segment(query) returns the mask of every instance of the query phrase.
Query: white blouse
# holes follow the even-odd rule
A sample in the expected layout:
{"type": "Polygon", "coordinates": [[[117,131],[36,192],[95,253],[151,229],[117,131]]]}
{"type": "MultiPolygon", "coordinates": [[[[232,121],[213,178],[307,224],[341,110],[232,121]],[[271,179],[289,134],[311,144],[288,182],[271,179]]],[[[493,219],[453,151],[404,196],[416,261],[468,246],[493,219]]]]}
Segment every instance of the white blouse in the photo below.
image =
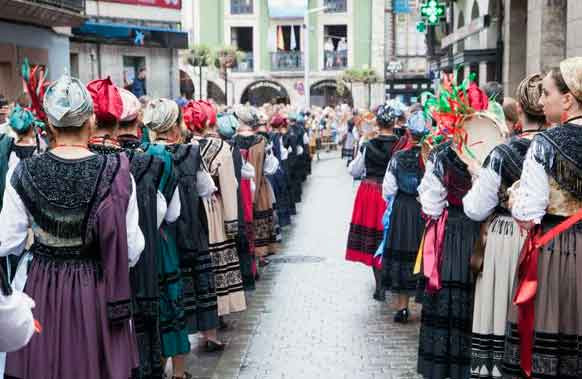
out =
{"type": "Polygon", "coordinates": [[[265,158],[263,171],[265,175],[274,175],[277,171],[279,167],[279,162],[277,158],[272,154],[271,153],[267,153],[265,158]]]}
{"type": "Polygon", "coordinates": [[[205,170],[197,170],[197,179],[196,186],[198,194],[201,198],[207,198],[217,191],[217,188],[211,175],[205,170]]]}
{"type": "Polygon", "coordinates": [[[348,167],[348,171],[351,176],[355,178],[363,177],[365,174],[365,151],[366,153],[365,147],[362,152],[358,154],[354,160],[350,163],[348,167]]]}
{"type": "Polygon", "coordinates": [[[177,187],[174,192],[170,201],[169,206],[163,194],[159,190],[157,193],[157,227],[159,228],[164,220],[169,223],[172,223],[176,221],[180,214],[181,208],[179,191],[179,187],[177,187]]]}
{"type": "Polygon", "coordinates": [[[397,180],[393,173],[391,169],[393,162],[392,158],[388,165],[383,181],[382,189],[383,195],[384,200],[391,196],[395,196],[398,191],[398,185],[397,180]]]}
{"type": "Polygon", "coordinates": [[[501,177],[492,167],[488,166],[480,168],[477,179],[474,182],[470,190],[463,199],[464,213],[471,219],[478,222],[483,221],[492,214],[499,203],[499,192],[501,184],[501,177]]]}
{"type": "Polygon", "coordinates": [[[546,213],[546,210],[549,204],[550,190],[549,177],[544,166],[543,162],[539,162],[538,159],[548,159],[547,167],[552,167],[554,153],[551,146],[542,146],[535,137],[527,153],[522,172],[519,187],[516,191],[512,211],[513,217],[521,221],[534,221],[534,223],[539,224],[546,213]]]}
{"type": "Polygon", "coordinates": [[[419,198],[422,208],[423,213],[431,217],[436,218],[440,217],[441,214],[448,205],[448,201],[446,200],[448,193],[442,182],[438,178],[435,173],[435,164],[427,162],[425,173],[418,188],[419,198]]]}
{"type": "Polygon", "coordinates": [[[13,291],[10,296],[6,296],[0,293],[0,332],[0,352],[10,352],[18,350],[27,344],[35,332],[34,319],[31,309],[35,307],[35,302],[25,293],[18,291],[13,291]]]}
{"type": "MultiPolygon", "coordinates": [[[[27,233],[30,226],[30,218],[22,200],[10,182],[14,169],[13,167],[7,174],[7,181],[4,196],[4,202],[2,211],[0,213],[0,219],[5,221],[3,226],[0,230],[0,256],[15,255],[20,255],[24,249],[28,235],[27,233]]],[[[133,176],[131,176],[131,183],[132,189],[126,214],[126,222],[128,245],[128,250],[129,266],[132,267],[136,264],[145,246],[145,240],[142,232],[139,227],[139,212],[137,203],[135,182],[133,176]]]]}

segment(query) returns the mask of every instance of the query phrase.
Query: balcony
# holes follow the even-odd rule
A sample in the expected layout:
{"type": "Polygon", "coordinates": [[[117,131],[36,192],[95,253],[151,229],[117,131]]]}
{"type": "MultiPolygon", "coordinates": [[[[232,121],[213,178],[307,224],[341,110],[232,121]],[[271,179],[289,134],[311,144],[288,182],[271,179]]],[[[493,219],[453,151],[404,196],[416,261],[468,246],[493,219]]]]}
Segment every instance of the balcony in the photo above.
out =
{"type": "Polygon", "coordinates": [[[300,51],[280,51],[271,53],[271,71],[299,71],[303,70],[304,66],[303,61],[303,53],[300,51]]]}
{"type": "Polygon", "coordinates": [[[340,51],[324,51],[324,70],[334,71],[335,70],[342,70],[347,68],[347,50],[340,51]]]}
{"type": "Polygon", "coordinates": [[[24,22],[31,24],[51,27],[64,26],[78,26],[84,21],[85,7],[85,0],[0,0],[0,9],[2,9],[2,19],[9,21],[24,22]]]}
{"type": "Polygon", "coordinates": [[[324,11],[327,13],[336,13],[347,12],[347,0],[325,0],[324,2],[324,6],[328,8],[324,11]]]}
{"type": "Polygon", "coordinates": [[[236,66],[232,68],[232,71],[238,73],[246,73],[253,72],[254,68],[253,52],[245,52],[241,54],[241,55],[236,66]]]}
{"type": "Polygon", "coordinates": [[[252,14],[253,12],[253,0],[231,0],[231,14],[236,15],[248,14],[252,14]]]}

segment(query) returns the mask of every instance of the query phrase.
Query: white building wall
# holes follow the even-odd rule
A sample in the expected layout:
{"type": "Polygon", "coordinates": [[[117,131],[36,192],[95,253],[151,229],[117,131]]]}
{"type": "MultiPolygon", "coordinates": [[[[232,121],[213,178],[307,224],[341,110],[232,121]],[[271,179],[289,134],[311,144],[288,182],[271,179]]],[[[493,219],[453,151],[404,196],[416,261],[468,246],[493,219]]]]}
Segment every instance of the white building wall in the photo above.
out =
{"type": "Polygon", "coordinates": [[[176,98],[179,94],[178,52],[174,49],[156,48],[149,48],[115,45],[101,45],[100,52],[96,44],[88,43],[79,43],[71,42],[71,53],[79,53],[79,62],[89,62],[89,64],[79,64],[79,74],[81,81],[86,82],[99,77],[99,68],[101,77],[109,76],[116,85],[123,86],[123,56],[137,56],[145,58],[147,74],[146,81],[147,94],[154,97],[176,98]],[[100,55],[100,69],[97,60],[100,55]]]}
{"type": "MultiPolygon", "coordinates": [[[[88,16],[95,16],[117,18],[123,18],[144,20],[166,22],[182,22],[182,15],[181,10],[177,9],[127,4],[111,2],[90,0],[86,0],[86,12],[88,16]]],[[[201,0],[184,0],[187,1],[192,1],[196,2],[201,0]]]]}

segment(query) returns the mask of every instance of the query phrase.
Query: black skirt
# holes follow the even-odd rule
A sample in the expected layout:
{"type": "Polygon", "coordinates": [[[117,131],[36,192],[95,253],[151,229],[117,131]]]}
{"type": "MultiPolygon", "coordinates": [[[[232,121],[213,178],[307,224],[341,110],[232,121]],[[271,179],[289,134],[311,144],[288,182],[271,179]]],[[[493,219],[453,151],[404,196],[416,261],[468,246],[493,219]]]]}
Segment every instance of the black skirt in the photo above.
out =
{"type": "Polygon", "coordinates": [[[401,192],[399,192],[395,198],[392,210],[390,229],[383,260],[384,266],[384,275],[386,288],[393,292],[402,294],[415,295],[418,289],[421,275],[414,275],[413,270],[424,230],[425,224],[421,214],[421,205],[417,200],[416,195],[412,195],[401,192]]]}
{"type": "Polygon", "coordinates": [[[470,270],[470,258],[473,251],[475,242],[479,234],[479,224],[466,217],[461,208],[449,207],[449,216],[447,221],[440,274],[443,287],[436,294],[425,294],[422,311],[419,347],[418,371],[424,378],[437,379],[449,378],[454,379],[465,379],[470,377],[473,298],[474,293],[473,276],[470,270]]]}

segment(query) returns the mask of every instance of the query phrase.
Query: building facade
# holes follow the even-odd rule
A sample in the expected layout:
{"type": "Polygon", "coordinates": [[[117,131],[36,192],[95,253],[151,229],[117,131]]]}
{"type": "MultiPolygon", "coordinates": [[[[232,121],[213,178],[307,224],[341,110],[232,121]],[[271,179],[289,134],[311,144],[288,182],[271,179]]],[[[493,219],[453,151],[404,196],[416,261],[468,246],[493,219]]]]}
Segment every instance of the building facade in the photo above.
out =
{"type": "Polygon", "coordinates": [[[396,98],[408,105],[418,102],[422,93],[431,89],[431,82],[428,75],[427,46],[426,35],[416,30],[417,24],[420,20],[419,11],[420,2],[416,0],[385,0],[384,20],[385,56],[384,63],[385,91],[386,99],[396,98]]]}
{"type": "Polygon", "coordinates": [[[188,45],[188,34],[181,30],[181,0],[108,0],[102,1],[86,0],[86,11],[88,19],[84,24],[72,30],[70,49],[70,71],[73,76],[78,76],[84,83],[96,78],[111,76],[112,82],[129,89],[142,67],[146,69],[145,87],[148,96],[175,98],[179,95],[179,49],[186,49],[188,45]]]}
{"type": "Polygon", "coordinates": [[[81,24],[84,20],[85,5],[83,0],[64,0],[60,1],[44,0],[23,1],[15,0],[0,0],[1,17],[0,24],[0,94],[8,101],[13,101],[24,91],[20,74],[20,67],[26,57],[32,65],[40,65],[44,67],[49,80],[54,80],[67,71],[69,64],[69,43],[70,27],[81,24]]]}
{"type": "Polygon", "coordinates": [[[259,105],[267,101],[288,102],[299,105],[305,104],[304,63],[309,60],[309,82],[311,104],[321,106],[347,102],[363,108],[369,101],[374,105],[384,100],[384,83],[379,83],[371,87],[370,101],[368,87],[354,83],[342,97],[336,92],[336,77],[348,68],[372,68],[383,78],[385,58],[384,1],[364,0],[309,0],[306,5],[304,1],[258,0],[194,0],[192,9],[191,40],[194,44],[205,44],[211,47],[230,45],[237,47],[243,55],[237,66],[228,71],[226,78],[213,68],[204,68],[201,76],[198,67],[192,67],[182,60],[181,65],[182,74],[191,80],[196,97],[201,90],[202,97],[210,97],[222,103],[226,92],[229,104],[248,103],[259,105]],[[308,12],[309,31],[305,28],[304,15],[308,12]]]}

